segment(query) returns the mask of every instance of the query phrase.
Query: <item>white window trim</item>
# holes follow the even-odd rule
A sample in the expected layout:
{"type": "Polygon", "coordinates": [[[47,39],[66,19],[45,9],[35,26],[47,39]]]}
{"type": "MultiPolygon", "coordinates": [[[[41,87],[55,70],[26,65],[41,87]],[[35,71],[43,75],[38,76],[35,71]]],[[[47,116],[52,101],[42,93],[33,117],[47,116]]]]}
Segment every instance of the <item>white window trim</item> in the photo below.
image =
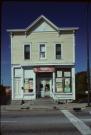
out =
{"type": "Polygon", "coordinates": [[[54,48],[55,60],[58,61],[63,59],[63,47],[62,43],[58,42],[55,42],[54,44],[55,48],[54,48]],[[56,44],[61,44],[61,58],[60,59],[56,59],[56,44]]]}
{"type": "Polygon", "coordinates": [[[46,59],[46,49],[47,51],[46,47],[46,43],[45,42],[41,42],[40,44],[39,42],[39,59],[42,60],[46,59]],[[41,58],[40,55],[40,45],[43,44],[45,45],[45,58],[41,58]]]}
{"type": "Polygon", "coordinates": [[[24,43],[23,48],[23,59],[26,61],[31,59],[31,51],[32,53],[31,48],[31,43],[24,43]],[[30,59],[25,59],[24,52],[25,50],[24,49],[26,45],[30,45],[30,59]]]}

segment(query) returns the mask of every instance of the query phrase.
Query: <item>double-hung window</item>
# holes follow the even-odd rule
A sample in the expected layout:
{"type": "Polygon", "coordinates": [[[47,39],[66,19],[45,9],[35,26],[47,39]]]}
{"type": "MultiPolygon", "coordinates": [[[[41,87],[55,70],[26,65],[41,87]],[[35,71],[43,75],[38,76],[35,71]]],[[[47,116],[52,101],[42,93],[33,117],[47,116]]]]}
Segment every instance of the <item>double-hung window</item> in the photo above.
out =
{"type": "Polygon", "coordinates": [[[40,59],[45,59],[45,54],[46,56],[45,52],[46,54],[45,49],[45,44],[40,44],[40,59]]]}
{"type": "Polygon", "coordinates": [[[61,44],[56,44],[56,59],[61,59],[61,44]]]}
{"type": "Polygon", "coordinates": [[[24,46],[24,59],[26,60],[30,59],[30,46],[31,45],[27,44],[25,45],[24,46]]]}

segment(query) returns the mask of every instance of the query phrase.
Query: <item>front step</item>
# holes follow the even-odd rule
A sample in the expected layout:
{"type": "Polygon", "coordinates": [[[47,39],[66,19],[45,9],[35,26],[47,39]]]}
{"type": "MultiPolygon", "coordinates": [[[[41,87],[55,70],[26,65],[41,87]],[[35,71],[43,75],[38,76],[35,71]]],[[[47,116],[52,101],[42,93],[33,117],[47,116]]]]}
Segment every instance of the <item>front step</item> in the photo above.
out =
{"type": "MultiPolygon", "coordinates": [[[[49,105],[53,104],[54,104],[54,103],[53,99],[49,98],[38,98],[40,99],[32,100],[24,100],[24,104],[28,104],[32,105],[30,104],[41,105],[46,105],[51,104],[49,105]]],[[[23,103],[22,100],[12,100],[11,103],[11,105],[21,105],[23,103]]]]}
{"type": "Polygon", "coordinates": [[[21,100],[12,100],[11,103],[11,105],[20,105],[21,104],[21,100]]]}
{"type": "Polygon", "coordinates": [[[32,103],[37,105],[38,104],[42,105],[41,104],[43,105],[44,103],[44,105],[47,104],[45,105],[50,104],[54,104],[54,103],[53,99],[49,98],[39,98],[41,99],[37,99],[33,101],[32,102],[32,103]]]}
{"type": "Polygon", "coordinates": [[[65,100],[55,101],[51,98],[37,98],[39,99],[31,100],[24,100],[24,104],[22,101],[23,100],[13,100],[11,101],[11,105],[19,105],[23,104],[34,105],[49,105],[58,104],[62,104],[66,103],[65,100]]]}

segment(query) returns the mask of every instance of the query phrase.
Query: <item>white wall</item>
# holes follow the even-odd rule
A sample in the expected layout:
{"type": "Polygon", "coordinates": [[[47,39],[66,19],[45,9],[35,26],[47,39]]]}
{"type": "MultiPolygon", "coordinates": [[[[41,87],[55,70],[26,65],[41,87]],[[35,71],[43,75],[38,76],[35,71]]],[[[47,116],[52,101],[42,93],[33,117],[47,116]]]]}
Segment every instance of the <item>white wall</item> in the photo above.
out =
{"type": "Polygon", "coordinates": [[[23,72],[21,66],[13,66],[12,69],[12,99],[15,100],[21,100],[23,95],[22,94],[22,80],[23,72]]]}

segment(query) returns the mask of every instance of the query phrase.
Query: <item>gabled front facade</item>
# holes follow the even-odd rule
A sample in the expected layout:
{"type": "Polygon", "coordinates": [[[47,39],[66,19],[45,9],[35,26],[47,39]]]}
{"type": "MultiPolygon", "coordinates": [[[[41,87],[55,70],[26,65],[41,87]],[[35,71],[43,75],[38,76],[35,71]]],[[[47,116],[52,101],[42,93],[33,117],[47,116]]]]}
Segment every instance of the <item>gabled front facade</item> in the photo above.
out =
{"type": "Polygon", "coordinates": [[[34,100],[38,98],[49,97],[53,98],[55,100],[74,100],[75,98],[75,31],[79,28],[59,28],[46,18],[46,17],[42,15],[37,19],[29,26],[25,29],[12,29],[6,30],[10,33],[11,37],[11,55],[12,87],[12,100],[21,100],[22,98],[25,100],[34,100]]]}

